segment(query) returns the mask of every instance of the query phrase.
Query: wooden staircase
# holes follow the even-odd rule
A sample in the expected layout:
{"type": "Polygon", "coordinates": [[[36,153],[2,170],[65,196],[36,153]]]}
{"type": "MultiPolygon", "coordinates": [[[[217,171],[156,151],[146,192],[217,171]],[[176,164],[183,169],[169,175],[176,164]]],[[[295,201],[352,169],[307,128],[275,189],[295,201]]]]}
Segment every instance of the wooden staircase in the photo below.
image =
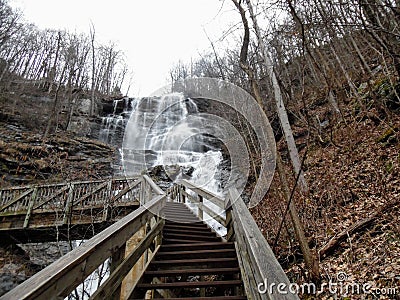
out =
{"type": "Polygon", "coordinates": [[[153,299],[161,298],[178,299],[248,299],[243,294],[243,283],[240,277],[240,271],[234,243],[224,241],[219,237],[204,223],[197,218],[184,203],[167,202],[163,210],[163,214],[166,219],[162,234],[162,245],[144,273],[133,294],[135,299],[142,299],[151,292],[153,299]]]}
{"type": "Polygon", "coordinates": [[[54,207],[56,214],[61,214],[62,224],[75,225],[79,220],[73,217],[82,209],[104,206],[99,222],[110,219],[119,209],[139,200],[141,205],[81,245],[2,296],[0,300],[28,299],[33,300],[64,299],[75,293],[74,291],[105,266],[110,265],[109,274],[95,290],[86,290],[91,300],[117,299],[241,299],[284,300],[299,300],[298,295],[289,290],[290,282],[235,187],[229,189],[224,199],[185,180],[164,192],[146,175],[129,182],[114,179],[107,182],[77,182],[66,186],[58,192],[59,186],[36,186],[32,191],[23,187],[0,190],[2,221],[8,220],[11,225],[6,228],[8,232],[14,228],[24,231],[37,229],[34,225],[35,216],[42,216],[44,206],[54,207]],[[202,221],[215,224],[226,232],[223,239],[202,221]],[[266,281],[272,285],[264,291],[259,289],[266,281]],[[50,188],[56,191],[53,195],[46,191],[50,188]]]}

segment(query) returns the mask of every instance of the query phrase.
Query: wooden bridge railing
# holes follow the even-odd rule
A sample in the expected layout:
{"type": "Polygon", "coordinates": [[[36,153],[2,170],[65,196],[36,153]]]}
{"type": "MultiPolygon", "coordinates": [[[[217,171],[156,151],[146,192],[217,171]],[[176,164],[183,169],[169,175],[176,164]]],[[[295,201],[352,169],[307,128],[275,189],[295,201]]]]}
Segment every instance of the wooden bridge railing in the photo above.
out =
{"type": "MultiPolygon", "coordinates": [[[[141,177],[123,178],[115,178],[104,180],[65,183],[59,184],[35,185],[0,189],[0,234],[14,230],[30,228],[41,228],[45,227],[82,224],[95,224],[121,218],[134,208],[162,192],[146,175],[141,177]]],[[[22,243],[27,239],[16,235],[16,239],[21,238],[22,243]]]]}
{"type": "Polygon", "coordinates": [[[68,206],[83,207],[99,205],[104,205],[106,201],[123,202],[129,199],[134,199],[136,195],[132,194],[134,190],[132,184],[139,179],[137,178],[116,178],[104,180],[88,181],[53,184],[5,188],[0,190],[0,215],[24,213],[30,210],[52,210],[57,209],[62,210],[68,206]]]}
{"type": "MultiPolygon", "coordinates": [[[[299,299],[297,295],[289,291],[290,282],[276,258],[269,245],[250,213],[244,202],[235,188],[230,189],[225,199],[191,183],[182,179],[180,184],[175,186],[171,194],[175,201],[187,203],[189,207],[195,206],[194,213],[201,219],[207,223],[211,220],[218,223],[224,228],[226,233],[224,237],[227,241],[234,241],[241,271],[241,274],[248,299],[269,299],[273,300],[282,299],[299,299]]],[[[218,230],[218,234],[224,230],[218,230]]]]}
{"type": "MultiPolygon", "coordinates": [[[[123,286],[122,281],[135,265],[139,264],[138,273],[142,272],[147,264],[158,250],[161,239],[160,234],[165,220],[158,217],[167,197],[152,181],[149,177],[145,176],[140,179],[146,188],[140,193],[150,196],[143,205],[89,240],[79,247],[68,253],[52,264],[4,295],[0,299],[64,299],[104,262],[111,258],[110,274],[106,281],[91,295],[91,299],[118,299],[121,292],[129,295],[130,286],[123,286]],[[127,242],[138,233],[140,242],[128,251],[127,242]]],[[[113,197],[118,197],[126,192],[127,186],[119,190],[113,197]]],[[[133,274],[136,279],[142,274],[133,274]]],[[[98,188],[105,183],[101,181],[98,188]]]]}

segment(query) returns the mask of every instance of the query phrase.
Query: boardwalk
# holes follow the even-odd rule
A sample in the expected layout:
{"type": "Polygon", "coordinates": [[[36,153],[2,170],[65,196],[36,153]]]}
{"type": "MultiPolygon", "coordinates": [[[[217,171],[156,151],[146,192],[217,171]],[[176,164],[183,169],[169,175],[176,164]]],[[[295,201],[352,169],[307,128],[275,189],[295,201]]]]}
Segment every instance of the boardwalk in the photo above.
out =
{"type": "Polygon", "coordinates": [[[55,241],[62,240],[88,239],[132,211],[139,207],[141,197],[143,197],[142,188],[147,182],[142,178],[115,178],[111,179],[58,184],[38,185],[8,188],[0,190],[0,244],[55,241]]]}

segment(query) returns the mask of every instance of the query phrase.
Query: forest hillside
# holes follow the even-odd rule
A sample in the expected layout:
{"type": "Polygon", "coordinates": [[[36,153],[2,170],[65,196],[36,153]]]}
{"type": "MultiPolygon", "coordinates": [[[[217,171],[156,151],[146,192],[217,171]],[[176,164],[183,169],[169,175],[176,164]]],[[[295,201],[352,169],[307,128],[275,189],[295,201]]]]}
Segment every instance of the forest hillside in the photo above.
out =
{"type": "MultiPolygon", "coordinates": [[[[247,1],[230,0],[228,5],[237,12],[239,22],[231,28],[226,28],[226,36],[218,41],[210,41],[212,49],[190,62],[178,62],[169,73],[172,82],[187,78],[212,77],[228,81],[248,91],[265,111],[273,128],[281,167],[277,170],[268,194],[251,212],[291,281],[296,283],[338,281],[337,274],[344,274],[348,282],[369,283],[376,293],[369,299],[397,299],[400,292],[400,3],[396,0],[379,0],[331,1],[309,0],[247,1]],[[305,234],[305,240],[300,240],[292,224],[291,203],[295,206],[305,234]],[[236,45],[225,48],[222,41],[227,36],[235,36],[236,45]],[[398,295],[382,295],[378,291],[396,287],[398,295]]],[[[110,175],[112,162],[115,158],[115,147],[98,142],[92,133],[79,130],[80,136],[74,133],[72,121],[78,117],[96,123],[101,103],[121,97],[121,87],[128,71],[121,54],[115,45],[98,45],[94,30],[89,37],[61,31],[41,30],[22,22],[6,1],[0,0],[0,149],[1,186],[5,186],[44,181],[60,181],[68,179],[98,178],[110,175]]],[[[254,146],[248,144],[254,169],[259,168],[260,154],[254,146]]],[[[304,299],[332,299],[331,293],[325,291],[319,295],[300,295],[304,299]]],[[[251,174],[247,187],[250,193],[256,181],[255,174],[251,174]]],[[[342,299],[365,299],[366,295],[341,295],[342,299]]],[[[250,142],[252,133],[244,133],[250,142]]],[[[7,263],[2,259],[0,268],[7,263]]]]}

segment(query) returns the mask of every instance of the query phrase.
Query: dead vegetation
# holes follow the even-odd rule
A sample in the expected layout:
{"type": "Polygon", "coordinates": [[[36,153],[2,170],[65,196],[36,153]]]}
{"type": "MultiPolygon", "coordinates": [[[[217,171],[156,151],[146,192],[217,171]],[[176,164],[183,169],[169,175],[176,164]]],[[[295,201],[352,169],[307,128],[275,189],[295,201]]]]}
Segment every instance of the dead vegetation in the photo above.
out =
{"type": "MultiPolygon", "coordinates": [[[[400,218],[398,214],[400,203],[400,119],[398,102],[393,101],[391,89],[382,94],[382,85],[386,83],[379,78],[372,82],[374,87],[368,91],[364,90],[363,95],[368,105],[368,109],[360,110],[356,101],[342,101],[341,108],[345,117],[341,120],[325,117],[326,126],[307,128],[299,122],[294,122],[294,133],[306,131],[308,135],[300,134],[297,143],[306,145],[299,155],[306,155],[305,170],[310,189],[308,196],[296,192],[295,200],[305,227],[310,246],[320,260],[321,283],[337,282],[336,274],[347,274],[346,283],[367,283],[378,289],[398,288],[400,283],[400,218]]],[[[286,206],[279,179],[275,177],[269,193],[260,205],[265,209],[255,209],[251,212],[272,246],[274,243],[279,223],[286,206]]],[[[291,278],[292,282],[301,283],[310,282],[309,275],[304,265],[301,253],[294,239],[290,220],[287,216],[284,229],[280,236],[275,252],[291,278]]],[[[308,115],[317,116],[329,116],[327,104],[313,106],[308,115]]],[[[332,295],[329,290],[317,295],[302,295],[306,299],[331,299],[332,295]]],[[[381,295],[375,294],[374,299],[394,299],[395,295],[381,295]]],[[[365,295],[342,295],[346,299],[364,299],[365,295]]],[[[285,165],[287,174],[293,174],[287,157],[285,165]]],[[[283,141],[279,141],[278,148],[283,150],[285,146],[283,141]]],[[[295,180],[295,175],[291,175],[293,185],[295,180]]]]}

